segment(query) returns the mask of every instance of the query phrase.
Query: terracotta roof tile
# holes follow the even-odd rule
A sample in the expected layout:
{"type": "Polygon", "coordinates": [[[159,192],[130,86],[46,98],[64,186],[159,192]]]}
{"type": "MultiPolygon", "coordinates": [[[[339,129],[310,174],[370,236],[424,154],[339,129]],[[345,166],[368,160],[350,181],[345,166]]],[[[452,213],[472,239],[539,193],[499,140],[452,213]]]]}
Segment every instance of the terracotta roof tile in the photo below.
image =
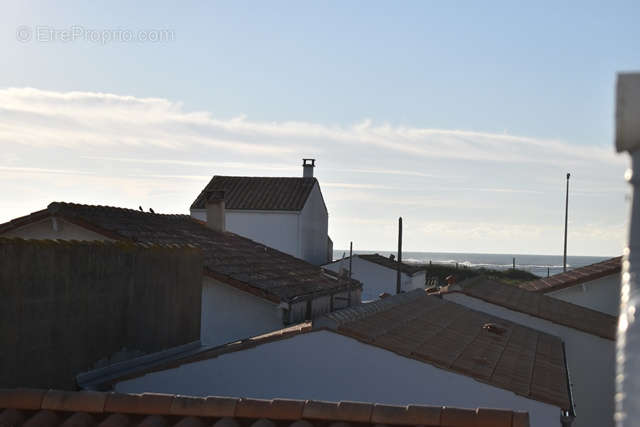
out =
{"type": "Polygon", "coordinates": [[[416,290],[377,301],[328,314],[313,322],[316,328],[327,328],[369,344],[449,370],[516,393],[532,399],[552,404],[564,409],[569,409],[571,405],[567,381],[563,344],[559,338],[448,301],[420,290],[416,290]]]}
{"type": "MultiPolygon", "coordinates": [[[[347,427],[382,425],[425,426],[457,426],[528,427],[528,414],[506,410],[480,409],[474,410],[456,408],[420,406],[397,406],[352,402],[339,402],[244,399],[221,397],[196,397],[150,394],[137,395],[133,394],[97,393],[104,395],[106,404],[103,413],[99,406],[92,405],[95,410],[79,411],[69,410],[69,402],[83,402],[86,396],[74,397],[83,392],[63,392],[51,391],[47,393],[50,397],[46,405],[68,408],[48,410],[41,407],[28,410],[11,406],[12,401],[19,406],[25,390],[0,390],[0,394],[9,398],[0,401],[0,424],[20,426],[58,426],[65,425],[84,426],[97,425],[102,427],[129,426],[160,426],[199,427],[203,426],[228,427],[250,426],[255,427],[321,427],[341,425],[347,427]]],[[[36,390],[37,394],[44,395],[46,391],[36,390]]]]}
{"type": "Polygon", "coordinates": [[[316,178],[280,177],[251,177],[219,176],[215,175],[192,203],[191,209],[205,209],[205,194],[210,190],[225,190],[225,204],[227,209],[250,210],[268,210],[299,211],[303,208],[310,193],[317,182],[316,178]]]}
{"type": "Polygon", "coordinates": [[[325,273],[320,267],[233,233],[215,231],[187,215],[170,215],[141,212],[136,210],[112,207],[53,202],[44,210],[0,225],[0,234],[38,220],[54,215],[115,240],[140,243],[190,245],[202,249],[204,260],[204,274],[260,297],[278,302],[305,298],[311,295],[332,294],[350,288],[361,288],[361,284],[357,281],[325,273]]]}
{"type": "Polygon", "coordinates": [[[526,282],[519,285],[520,288],[531,291],[544,293],[558,290],[584,283],[621,272],[622,257],[616,257],[607,260],[571,270],[548,277],[526,282]]]}
{"type": "Polygon", "coordinates": [[[47,409],[60,411],[81,412],[91,412],[96,413],[103,412],[106,398],[106,394],[90,391],[70,392],[55,390],[50,390],[45,394],[41,405],[42,409],[47,409]]]}
{"type": "Polygon", "coordinates": [[[518,287],[507,285],[482,277],[478,277],[459,283],[459,288],[447,292],[460,292],[481,300],[540,318],[610,340],[616,340],[617,318],[613,316],[560,300],[541,294],[527,291],[518,287]]]}

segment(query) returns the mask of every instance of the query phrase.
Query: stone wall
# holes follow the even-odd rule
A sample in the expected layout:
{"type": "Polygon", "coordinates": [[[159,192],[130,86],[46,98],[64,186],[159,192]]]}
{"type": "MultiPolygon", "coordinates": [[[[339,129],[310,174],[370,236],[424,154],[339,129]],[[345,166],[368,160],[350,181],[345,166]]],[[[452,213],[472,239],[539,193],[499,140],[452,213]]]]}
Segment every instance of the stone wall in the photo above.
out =
{"type": "Polygon", "coordinates": [[[191,247],[144,245],[116,242],[91,242],[7,239],[0,238],[0,387],[20,386],[75,389],[75,375],[114,360],[114,355],[150,353],[199,340],[202,285],[202,255],[198,249],[191,247]]]}

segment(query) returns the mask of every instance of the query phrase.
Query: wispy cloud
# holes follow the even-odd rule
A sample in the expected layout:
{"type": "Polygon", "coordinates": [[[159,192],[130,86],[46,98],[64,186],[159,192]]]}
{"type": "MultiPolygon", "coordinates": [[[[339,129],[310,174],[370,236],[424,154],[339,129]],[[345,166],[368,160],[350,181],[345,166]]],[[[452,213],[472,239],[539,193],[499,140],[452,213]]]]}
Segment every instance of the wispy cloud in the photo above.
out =
{"type": "Polygon", "coordinates": [[[337,248],[356,239],[360,248],[390,248],[396,235],[395,220],[402,214],[406,221],[408,249],[499,252],[512,248],[521,252],[545,252],[555,235],[555,221],[560,218],[565,172],[575,173],[571,186],[576,224],[571,227],[585,254],[591,248],[618,247],[620,228],[625,211],[622,176],[626,160],[610,147],[585,146],[562,140],[460,129],[439,129],[393,125],[365,119],[357,123],[336,125],[299,121],[258,121],[242,116],[224,119],[203,111],[188,111],[182,103],[160,98],[146,98],[94,92],[58,92],[27,88],[0,89],[0,175],[4,184],[0,222],[41,208],[53,200],[130,206],[151,206],[158,212],[187,212],[189,205],[213,174],[299,176],[301,157],[318,158],[317,172],[330,213],[330,230],[337,248]]]}
{"type": "Polygon", "coordinates": [[[306,122],[267,122],[253,121],[242,116],[225,120],[216,118],[206,112],[186,112],[180,103],[158,98],[140,98],[103,93],[81,92],[64,93],[27,88],[9,88],[0,91],[0,141],[44,147],[130,146],[137,147],[158,147],[176,150],[197,146],[213,148],[221,152],[242,153],[249,151],[271,156],[308,151],[319,153],[351,146],[361,150],[376,149],[424,158],[477,160],[534,163],[600,161],[619,162],[611,149],[591,146],[575,150],[575,146],[563,141],[542,139],[499,133],[458,130],[419,128],[378,124],[368,120],[348,126],[335,126],[306,122]]]}

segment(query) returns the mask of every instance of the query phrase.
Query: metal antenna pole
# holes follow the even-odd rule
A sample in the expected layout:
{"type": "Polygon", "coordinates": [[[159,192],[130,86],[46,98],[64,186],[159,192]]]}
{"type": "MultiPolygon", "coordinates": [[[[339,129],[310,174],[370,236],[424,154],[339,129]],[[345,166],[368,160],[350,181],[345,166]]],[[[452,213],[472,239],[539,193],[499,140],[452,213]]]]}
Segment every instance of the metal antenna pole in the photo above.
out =
{"type": "Polygon", "coordinates": [[[568,217],[568,205],[569,185],[570,173],[567,173],[566,178],[567,179],[566,186],[566,192],[565,215],[565,221],[564,240],[564,244],[563,267],[563,272],[566,272],[567,260],[566,262],[567,252],[567,239],[568,217]]]}
{"type": "Polygon", "coordinates": [[[398,250],[397,263],[398,261],[397,268],[397,275],[396,292],[397,294],[401,293],[401,274],[402,252],[402,217],[399,218],[398,241],[398,250]]]}

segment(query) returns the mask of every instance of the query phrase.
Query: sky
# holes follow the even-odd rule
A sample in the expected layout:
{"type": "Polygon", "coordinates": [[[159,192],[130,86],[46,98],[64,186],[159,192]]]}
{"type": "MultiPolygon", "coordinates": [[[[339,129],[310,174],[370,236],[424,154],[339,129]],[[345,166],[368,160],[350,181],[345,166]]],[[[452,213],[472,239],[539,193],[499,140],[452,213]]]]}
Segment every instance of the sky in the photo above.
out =
{"type": "Polygon", "coordinates": [[[53,201],[150,208],[163,213],[188,213],[189,206],[212,175],[302,176],[302,157],[317,158],[316,171],[329,212],[329,230],[336,249],[347,248],[351,240],[359,250],[394,250],[398,217],[403,216],[405,251],[562,254],[566,173],[571,172],[568,247],[569,255],[616,256],[624,247],[628,204],[627,155],[614,153],[614,89],[616,72],[640,70],[638,2],[529,2],[386,2],[157,2],[23,2],[5,3],[0,20],[0,187],[0,223],[36,211],[53,201]]]}

